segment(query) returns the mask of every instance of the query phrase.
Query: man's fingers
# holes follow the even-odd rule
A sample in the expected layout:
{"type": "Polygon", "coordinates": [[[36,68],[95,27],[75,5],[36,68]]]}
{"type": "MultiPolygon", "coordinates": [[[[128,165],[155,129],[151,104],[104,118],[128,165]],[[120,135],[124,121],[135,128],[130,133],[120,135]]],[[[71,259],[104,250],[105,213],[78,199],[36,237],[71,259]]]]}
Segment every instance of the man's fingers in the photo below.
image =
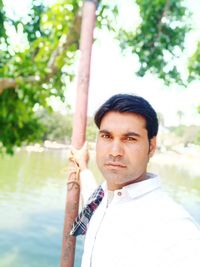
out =
{"type": "Polygon", "coordinates": [[[73,155],[79,157],[83,152],[87,151],[88,143],[86,140],[85,142],[81,148],[79,149],[77,149],[72,146],[71,146],[70,150],[73,155]]]}
{"type": "Polygon", "coordinates": [[[76,155],[77,154],[79,150],[78,150],[71,145],[70,148],[71,153],[74,155],[76,155]]]}
{"type": "Polygon", "coordinates": [[[88,142],[86,140],[85,142],[82,147],[81,146],[80,152],[87,150],[88,144],[88,142]]]}

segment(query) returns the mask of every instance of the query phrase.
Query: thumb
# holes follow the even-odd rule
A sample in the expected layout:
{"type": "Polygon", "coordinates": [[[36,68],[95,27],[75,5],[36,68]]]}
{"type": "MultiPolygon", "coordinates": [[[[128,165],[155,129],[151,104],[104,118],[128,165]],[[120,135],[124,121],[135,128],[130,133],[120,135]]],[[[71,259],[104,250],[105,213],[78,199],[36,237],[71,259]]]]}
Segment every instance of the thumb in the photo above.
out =
{"type": "Polygon", "coordinates": [[[87,150],[88,146],[88,142],[86,140],[85,142],[81,148],[80,151],[84,151],[87,150]]]}

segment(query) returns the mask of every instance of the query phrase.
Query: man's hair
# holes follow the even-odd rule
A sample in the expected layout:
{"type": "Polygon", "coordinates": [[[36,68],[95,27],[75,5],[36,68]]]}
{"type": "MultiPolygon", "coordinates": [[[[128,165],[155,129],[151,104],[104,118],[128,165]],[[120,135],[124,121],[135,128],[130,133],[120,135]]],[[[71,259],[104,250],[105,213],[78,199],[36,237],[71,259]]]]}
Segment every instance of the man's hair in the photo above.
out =
{"type": "Polygon", "coordinates": [[[148,101],[141,97],[136,95],[126,94],[116,94],[110,98],[103,104],[100,107],[97,111],[94,117],[95,124],[96,124],[98,128],[100,128],[101,122],[104,116],[109,112],[113,111],[123,113],[134,113],[140,115],[145,118],[146,122],[146,127],[148,134],[148,136],[149,140],[156,136],[158,132],[158,120],[157,115],[155,111],[149,103],[148,101]]]}

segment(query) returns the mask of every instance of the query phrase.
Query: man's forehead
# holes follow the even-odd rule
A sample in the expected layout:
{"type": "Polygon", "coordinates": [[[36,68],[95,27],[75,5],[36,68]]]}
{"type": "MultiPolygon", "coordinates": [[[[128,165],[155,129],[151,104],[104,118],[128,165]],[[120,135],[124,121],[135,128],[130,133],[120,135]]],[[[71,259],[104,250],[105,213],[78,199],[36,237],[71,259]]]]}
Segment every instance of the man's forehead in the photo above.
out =
{"type": "Polygon", "coordinates": [[[101,121],[101,126],[102,124],[111,123],[113,120],[114,122],[117,121],[131,123],[135,123],[146,124],[146,120],[142,115],[135,113],[129,112],[125,112],[109,111],[103,117],[101,121]]]}
{"type": "Polygon", "coordinates": [[[103,118],[101,122],[100,129],[100,131],[114,132],[118,131],[117,132],[124,134],[126,134],[130,132],[136,132],[136,133],[140,130],[146,130],[146,122],[144,118],[141,115],[133,113],[126,113],[112,112],[108,112],[103,118]]]}

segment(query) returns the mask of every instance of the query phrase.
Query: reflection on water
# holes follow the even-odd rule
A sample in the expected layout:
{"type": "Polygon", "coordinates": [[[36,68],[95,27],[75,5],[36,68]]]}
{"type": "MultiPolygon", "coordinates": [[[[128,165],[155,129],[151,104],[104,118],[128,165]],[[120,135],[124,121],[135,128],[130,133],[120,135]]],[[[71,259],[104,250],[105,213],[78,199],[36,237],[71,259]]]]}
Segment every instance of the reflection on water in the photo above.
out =
{"type": "Polygon", "coordinates": [[[161,177],[163,186],[174,199],[178,202],[182,204],[195,219],[200,225],[200,208],[199,210],[200,204],[200,169],[199,171],[199,175],[196,175],[196,172],[193,176],[190,168],[190,170],[184,169],[179,166],[175,165],[161,165],[154,163],[151,167],[151,171],[158,173],[161,177]]]}
{"type": "MultiPolygon", "coordinates": [[[[65,174],[67,151],[45,151],[41,153],[33,152],[20,151],[13,157],[5,157],[0,159],[0,241],[0,266],[5,267],[54,267],[59,266],[63,224],[66,187],[65,188],[66,181],[65,174]]],[[[200,223],[200,212],[197,208],[200,203],[200,176],[191,176],[191,173],[173,166],[161,166],[154,163],[151,167],[152,170],[160,173],[164,185],[177,201],[181,202],[200,223]]],[[[79,237],[77,244],[76,267],[80,266],[83,238],[79,237]]],[[[99,173],[95,168],[93,163],[90,164],[98,177],[99,173]]],[[[99,176],[98,180],[102,179],[99,176]]]]}
{"type": "Polygon", "coordinates": [[[63,218],[63,214],[65,199],[65,178],[64,169],[66,158],[66,153],[58,152],[30,153],[22,151],[12,158],[6,157],[0,161],[0,208],[1,212],[0,231],[0,237],[2,241],[0,244],[0,266],[4,267],[11,266],[22,267],[31,266],[58,266],[59,264],[63,218]]]}

